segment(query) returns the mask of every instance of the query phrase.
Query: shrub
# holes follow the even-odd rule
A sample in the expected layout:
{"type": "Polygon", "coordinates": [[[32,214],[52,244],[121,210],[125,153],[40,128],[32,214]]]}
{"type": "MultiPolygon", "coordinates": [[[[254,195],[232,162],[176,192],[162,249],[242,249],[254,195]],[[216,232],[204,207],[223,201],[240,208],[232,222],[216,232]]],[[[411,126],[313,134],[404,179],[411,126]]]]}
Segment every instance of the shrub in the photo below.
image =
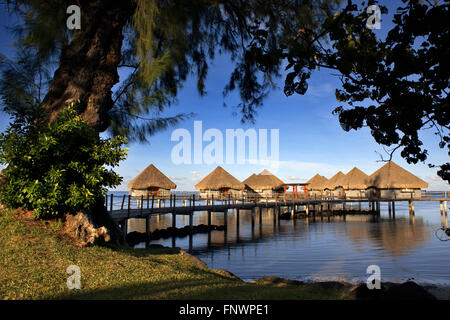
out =
{"type": "Polygon", "coordinates": [[[126,138],[118,137],[111,139],[102,139],[96,130],[88,126],[79,115],[73,103],[62,111],[54,121],[45,126],[36,126],[36,121],[31,117],[18,117],[10,125],[4,133],[0,134],[0,163],[7,166],[2,172],[3,176],[0,185],[0,202],[7,207],[12,208],[22,207],[34,211],[36,218],[51,218],[64,213],[73,212],[92,207],[98,200],[103,198],[108,187],[115,187],[121,183],[122,178],[112,170],[121,160],[125,159],[127,150],[121,147],[126,143],[126,138]]]}

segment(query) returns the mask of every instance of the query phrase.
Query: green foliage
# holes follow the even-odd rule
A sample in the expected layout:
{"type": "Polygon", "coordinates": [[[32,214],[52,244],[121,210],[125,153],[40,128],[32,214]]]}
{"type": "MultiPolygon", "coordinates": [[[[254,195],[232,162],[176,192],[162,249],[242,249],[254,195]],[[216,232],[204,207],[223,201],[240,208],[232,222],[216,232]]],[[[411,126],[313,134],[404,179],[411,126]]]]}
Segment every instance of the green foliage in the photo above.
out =
{"type": "Polygon", "coordinates": [[[105,195],[106,187],[114,187],[120,184],[122,178],[112,170],[121,160],[125,159],[127,150],[121,147],[127,139],[119,136],[112,139],[102,139],[97,132],[83,121],[73,104],[59,114],[53,122],[41,129],[37,128],[32,117],[27,118],[17,117],[7,130],[0,135],[0,163],[8,166],[2,172],[3,177],[0,186],[0,202],[11,208],[23,207],[34,211],[37,218],[49,218],[64,213],[90,208],[105,195]]]}
{"type": "MultiPolygon", "coordinates": [[[[450,70],[448,60],[450,53],[450,34],[448,21],[450,9],[450,0],[445,0],[440,2],[411,0],[404,0],[393,16],[393,27],[384,38],[376,35],[366,24],[370,16],[366,11],[368,6],[381,3],[383,1],[369,1],[358,5],[348,1],[347,5],[341,12],[327,18],[321,29],[304,28],[289,44],[282,52],[289,62],[286,68],[289,72],[285,82],[285,95],[304,94],[307,89],[307,80],[313,70],[323,68],[334,70],[340,77],[343,87],[336,90],[336,99],[343,104],[335,109],[334,113],[338,115],[342,128],[347,131],[368,127],[377,143],[388,146],[387,155],[390,159],[396,150],[400,150],[400,154],[409,163],[425,162],[429,156],[421,138],[421,131],[432,129],[438,138],[440,148],[448,149],[450,155],[450,124],[449,86],[450,70]]],[[[438,175],[450,183],[450,163],[440,165],[438,175]]],[[[387,9],[380,5],[381,12],[386,13],[387,9]]]]}
{"type": "MultiPolygon", "coordinates": [[[[128,10],[121,10],[124,2],[105,0],[79,1],[82,17],[82,28],[78,31],[68,31],[65,23],[67,16],[65,12],[67,6],[75,3],[65,0],[7,0],[8,5],[18,14],[20,21],[16,29],[19,33],[18,40],[36,49],[38,55],[47,62],[57,64],[62,49],[78,51],[88,43],[72,46],[73,39],[84,35],[88,38],[105,26],[97,23],[99,17],[107,11],[119,10],[128,23],[119,36],[124,36],[119,69],[121,80],[111,99],[100,107],[107,109],[110,120],[109,132],[115,135],[123,135],[133,140],[147,140],[151,134],[184,120],[193,115],[187,111],[170,117],[160,115],[167,107],[176,103],[179,89],[191,77],[196,77],[198,92],[203,96],[207,91],[206,82],[209,66],[215,55],[225,53],[230,55],[236,67],[223,91],[225,96],[237,90],[242,101],[236,107],[242,115],[242,120],[253,122],[258,107],[262,106],[264,99],[273,87],[272,78],[278,76],[283,60],[279,48],[296,35],[298,29],[304,27],[316,28],[344,0],[306,0],[296,1],[274,0],[227,0],[223,1],[211,0],[177,1],[136,0],[127,3],[128,10]],[[260,37],[261,32],[266,36],[264,45],[254,40],[260,37]],[[264,64],[264,69],[258,68],[264,64]]],[[[64,70],[70,69],[70,61],[64,61],[64,70]]],[[[80,61],[86,58],[80,52],[80,61]]]]}
{"type": "Polygon", "coordinates": [[[24,117],[28,115],[33,114],[35,110],[35,106],[41,103],[47,91],[53,75],[51,67],[45,63],[45,59],[41,59],[40,55],[32,48],[20,45],[17,48],[17,54],[15,59],[11,60],[0,54],[0,100],[2,103],[2,108],[5,112],[19,115],[20,117],[24,117]]]}

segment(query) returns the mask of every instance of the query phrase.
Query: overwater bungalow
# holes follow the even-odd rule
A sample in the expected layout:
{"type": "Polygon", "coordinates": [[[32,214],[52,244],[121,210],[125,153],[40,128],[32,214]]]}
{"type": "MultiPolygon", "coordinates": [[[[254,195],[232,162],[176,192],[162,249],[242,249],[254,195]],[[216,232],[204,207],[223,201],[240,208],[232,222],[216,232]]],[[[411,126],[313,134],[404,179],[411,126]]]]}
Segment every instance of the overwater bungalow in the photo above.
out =
{"type": "Polygon", "coordinates": [[[358,199],[366,197],[366,190],[368,187],[369,180],[369,176],[360,170],[356,167],[355,167],[349,171],[341,181],[342,187],[345,193],[345,197],[349,199],[358,199]]]}
{"type": "Polygon", "coordinates": [[[216,199],[222,199],[230,197],[242,197],[244,188],[245,188],[244,184],[234,177],[220,166],[219,166],[199,182],[195,187],[198,190],[200,190],[200,198],[209,198],[213,197],[216,199]]]}
{"type": "Polygon", "coordinates": [[[342,185],[343,185],[343,181],[345,177],[345,174],[340,171],[339,171],[327,181],[320,185],[320,188],[322,188],[324,192],[324,194],[334,198],[344,197],[344,193],[342,185]]]}
{"type": "Polygon", "coordinates": [[[245,194],[251,197],[271,198],[275,198],[282,195],[284,191],[283,187],[285,183],[266,169],[258,174],[253,174],[242,182],[245,186],[245,194]]]}
{"type": "Polygon", "coordinates": [[[389,161],[371,175],[369,176],[368,191],[368,197],[372,198],[393,199],[417,199],[421,198],[421,188],[428,188],[428,183],[419,178],[396,164],[392,161],[389,161]]]}
{"type": "Polygon", "coordinates": [[[151,164],[146,168],[127,185],[127,188],[130,189],[130,196],[154,196],[158,198],[165,198],[170,196],[170,190],[177,187],[175,183],[173,182],[165,175],[152,164],[151,164]]]}
{"type": "Polygon", "coordinates": [[[317,174],[307,181],[307,184],[308,182],[307,190],[311,196],[320,196],[323,192],[323,190],[322,185],[323,185],[328,182],[327,178],[318,174],[317,174]]]}

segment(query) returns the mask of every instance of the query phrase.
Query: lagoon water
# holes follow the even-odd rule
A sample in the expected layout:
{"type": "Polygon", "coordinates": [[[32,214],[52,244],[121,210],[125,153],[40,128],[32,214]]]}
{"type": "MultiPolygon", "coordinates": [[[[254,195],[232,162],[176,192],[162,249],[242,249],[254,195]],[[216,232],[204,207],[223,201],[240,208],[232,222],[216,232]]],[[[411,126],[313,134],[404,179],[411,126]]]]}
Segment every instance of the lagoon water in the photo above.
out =
{"type": "MultiPolygon", "coordinates": [[[[352,282],[363,281],[370,275],[366,273],[368,265],[376,265],[380,267],[382,280],[398,282],[413,279],[419,283],[429,283],[450,285],[450,242],[440,229],[442,221],[440,213],[439,202],[415,202],[415,217],[409,217],[407,202],[397,202],[395,219],[389,216],[387,204],[381,203],[381,216],[355,215],[348,215],[344,218],[340,217],[308,219],[282,220],[274,225],[274,214],[272,209],[263,209],[261,222],[258,212],[255,216],[255,224],[252,228],[250,211],[241,210],[239,227],[236,223],[237,213],[230,210],[228,214],[228,231],[213,231],[209,234],[196,234],[191,237],[175,238],[175,245],[198,257],[214,269],[225,269],[235,274],[244,280],[253,280],[269,275],[306,281],[315,280],[335,280],[352,282]]],[[[171,227],[171,215],[152,216],[151,223],[151,230],[171,227]]],[[[129,232],[134,231],[145,232],[145,219],[131,219],[129,223],[129,232]]],[[[207,212],[196,212],[194,216],[194,225],[207,224],[207,212]]],[[[212,224],[223,225],[224,214],[215,212],[212,217],[212,224]]],[[[177,228],[188,224],[188,217],[177,216],[177,228]]],[[[169,246],[174,244],[173,239],[162,239],[151,242],[169,246]]]]}

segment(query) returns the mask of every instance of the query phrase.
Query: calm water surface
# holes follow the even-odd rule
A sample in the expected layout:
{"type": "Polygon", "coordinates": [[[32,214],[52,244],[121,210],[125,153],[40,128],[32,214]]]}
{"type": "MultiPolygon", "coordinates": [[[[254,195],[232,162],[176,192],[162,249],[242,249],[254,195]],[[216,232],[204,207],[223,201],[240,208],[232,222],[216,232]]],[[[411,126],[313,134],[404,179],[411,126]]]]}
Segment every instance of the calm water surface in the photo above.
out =
{"type": "MultiPolygon", "coordinates": [[[[415,202],[415,218],[409,218],[407,203],[400,202],[396,204],[396,215],[394,219],[388,215],[387,205],[382,202],[380,218],[364,215],[350,215],[328,219],[297,219],[293,221],[281,221],[274,225],[273,213],[272,209],[262,211],[262,222],[257,212],[253,229],[250,211],[241,210],[239,227],[236,223],[236,212],[228,211],[228,231],[214,231],[209,234],[197,234],[190,237],[176,238],[176,245],[198,257],[214,269],[226,269],[245,280],[252,280],[268,275],[274,275],[290,279],[307,280],[342,280],[352,282],[367,280],[366,268],[374,264],[380,267],[383,281],[402,281],[413,278],[420,283],[436,283],[450,285],[450,241],[440,241],[446,237],[439,229],[442,223],[440,213],[439,202],[415,202]]],[[[171,227],[171,215],[160,215],[151,218],[151,229],[171,227]]],[[[128,231],[145,232],[145,220],[131,218],[128,231]]],[[[194,216],[194,225],[207,223],[207,212],[197,212],[194,216]]],[[[223,225],[224,217],[223,213],[215,213],[212,218],[212,224],[223,225]]],[[[188,224],[188,217],[177,216],[177,228],[188,224]]],[[[173,239],[151,241],[168,246],[173,246],[173,239]]]]}

